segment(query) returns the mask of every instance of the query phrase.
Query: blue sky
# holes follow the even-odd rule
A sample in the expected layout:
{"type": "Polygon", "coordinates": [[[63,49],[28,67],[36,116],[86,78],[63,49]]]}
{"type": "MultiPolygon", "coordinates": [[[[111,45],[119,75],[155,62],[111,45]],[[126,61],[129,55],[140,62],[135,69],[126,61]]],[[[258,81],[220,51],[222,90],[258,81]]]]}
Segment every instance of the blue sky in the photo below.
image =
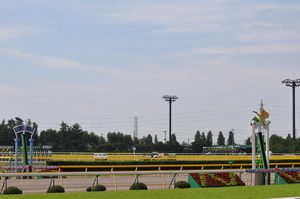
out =
{"type": "MultiPolygon", "coordinates": [[[[222,0],[208,1],[204,0],[141,1],[126,0],[118,1],[90,0],[39,1],[35,0],[15,1],[1,0],[0,5],[0,101],[1,107],[0,118],[6,120],[17,117],[38,122],[39,131],[51,128],[58,129],[62,121],[70,124],[79,123],[84,130],[106,136],[107,132],[120,132],[133,135],[134,117],[138,118],[138,137],[157,134],[160,141],[164,140],[164,131],[168,131],[168,123],[169,105],[160,98],[164,95],[176,95],[180,98],[172,104],[172,133],[176,134],[178,141],[192,142],[196,131],[205,132],[212,131],[215,143],[220,130],[227,139],[229,131],[233,128],[236,142],[242,144],[251,133],[249,122],[254,117],[253,110],[258,111],[261,99],[270,115],[270,133],[286,137],[292,130],[292,90],[280,82],[285,79],[300,79],[299,55],[300,51],[300,2],[295,0],[284,1],[249,1],[222,0]]],[[[300,129],[300,87],[296,91],[296,127],[300,129]]]]}

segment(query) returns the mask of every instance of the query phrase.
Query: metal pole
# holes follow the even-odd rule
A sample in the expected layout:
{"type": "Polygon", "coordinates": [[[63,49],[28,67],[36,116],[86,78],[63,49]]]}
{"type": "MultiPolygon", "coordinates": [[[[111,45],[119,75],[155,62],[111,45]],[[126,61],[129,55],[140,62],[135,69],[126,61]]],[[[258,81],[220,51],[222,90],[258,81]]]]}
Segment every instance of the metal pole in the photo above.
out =
{"type": "Polygon", "coordinates": [[[34,139],[30,138],[32,139],[29,139],[30,143],[30,164],[28,165],[33,166],[33,143],[34,139]]]}
{"type": "Polygon", "coordinates": [[[170,97],[169,102],[169,150],[171,151],[172,150],[171,141],[171,107],[172,101],[170,97]]]}
{"type": "Polygon", "coordinates": [[[171,129],[171,118],[172,120],[171,116],[172,110],[171,112],[172,107],[171,106],[172,102],[177,101],[175,100],[179,98],[178,97],[174,95],[170,96],[171,95],[164,95],[162,98],[169,103],[169,148],[170,152],[172,150],[171,141],[171,134],[172,136],[171,129]]]}
{"type": "MultiPolygon", "coordinates": [[[[265,124],[266,134],[266,153],[267,169],[271,168],[270,167],[270,157],[269,142],[269,126],[270,122],[267,122],[266,126],[265,124]]],[[[266,173],[265,176],[265,185],[269,185],[270,183],[270,173],[266,173]]]]}
{"type": "Polygon", "coordinates": [[[292,93],[293,97],[293,141],[295,141],[296,133],[295,117],[295,90],[296,84],[294,80],[293,82],[292,88],[293,92],[292,90],[293,95],[292,93]]]}
{"type": "Polygon", "coordinates": [[[28,160],[27,149],[27,145],[25,132],[23,132],[22,137],[22,149],[23,155],[22,153],[23,157],[23,165],[28,165],[28,160]]]}
{"type": "MultiPolygon", "coordinates": [[[[15,139],[14,138],[15,144],[15,166],[18,166],[18,144],[19,138],[18,140],[17,135],[15,139]]],[[[15,169],[16,174],[18,171],[18,169],[15,169]]],[[[18,177],[15,178],[18,179],[18,177]]]]}
{"type": "MultiPolygon", "coordinates": [[[[255,169],[256,165],[255,164],[255,124],[256,123],[252,122],[252,169],[255,169]]],[[[251,184],[253,187],[255,184],[255,173],[252,173],[251,176],[252,176],[251,181],[252,179],[251,184]]]]}
{"type": "Polygon", "coordinates": [[[266,131],[266,135],[264,136],[266,136],[265,141],[266,139],[266,156],[268,168],[267,169],[269,168],[269,164],[270,160],[269,162],[270,157],[268,156],[270,156],[269,143],[269,124],[268,122],[265,126],[266,131]]]}
{"type": "Polygon", "coordinates": [[[292,106],[293,117],[292,121],[293,119],[292,129],[293,127],[293,140],[295,143],[296,137],[296,132],[295,115],[295,88],[299,86],[300,86],[300,78],[298,79],[292,80],[290,79],[286,79],[282,81],[286,86],[291,87],[292,87],[292,106]]]}

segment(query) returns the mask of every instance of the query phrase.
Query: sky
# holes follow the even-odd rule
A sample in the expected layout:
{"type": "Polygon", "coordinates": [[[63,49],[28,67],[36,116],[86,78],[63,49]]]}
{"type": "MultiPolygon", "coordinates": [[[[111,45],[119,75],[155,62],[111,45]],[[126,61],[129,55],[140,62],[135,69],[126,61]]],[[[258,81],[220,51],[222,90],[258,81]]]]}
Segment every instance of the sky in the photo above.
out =
{"type": "MultiPolygon", "coordinates": [[[[0,119],[5,121],[17,117],[38,123],[38,132],[49,129],[59,129],[62,121],[70,125],[77,123],[85,130],[106,137],[107,132],[119,132],[133,136],[135,117],[137,117],[138,137],[157,135],[159,142],[169,138],[169,104],[161,97],[165,95],[174,95],[179,98],[172,104],[172,131],[180,142],[192,143],[197,131],[213,133],[213,143],[217,142],[218,135],[221,130],[227,141],[229,131],[233,131],[236,144],[242,144],[251,134],[250,120],[256,115],[252,111],[259,111],[261,100],[270,116],[270,135],[275,134],[285,138],[292,130],[292,89],[281,82],[285,79],[300,79],[300,1],[296,0],[281,1],[277,0],[254,1],[222,0],[167,0],[163,1],[155,0],[148,1],[142,0],[59,0],[46,1],[34,0],[0,0],[0,119]]],[[[297,137],[299,137],[300,121],[300,88],[296,88],[296,119],[297,137]]]]}

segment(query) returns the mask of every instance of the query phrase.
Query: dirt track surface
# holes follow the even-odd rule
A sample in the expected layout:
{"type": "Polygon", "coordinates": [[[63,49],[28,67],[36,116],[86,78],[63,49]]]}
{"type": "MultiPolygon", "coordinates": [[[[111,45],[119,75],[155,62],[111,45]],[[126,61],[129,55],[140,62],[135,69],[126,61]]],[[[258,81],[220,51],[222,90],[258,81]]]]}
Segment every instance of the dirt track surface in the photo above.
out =
{"type": "MultiPolygon", "coordinates": [[[[7,179],[7,186],[15,186],[19,188],[23,191],[23,194],[46,193],[51,181],[51,178],[43,179],[12,179],[7,179]]],[[[85,192],[87,187],[92,187],[96,177],[66,177],[68,178],[57,179],[53,180],[55,185],[61,185],[65,188],[65,192],[85,192]]],[[[98,184],[104,185],[108,191],[129,190],[130,185],[133,184],[136,178],[133,174],[129,176],[103,176],[98,177],[98,184]]],[[[139,176],[138,181],[146,184],[149,189],[168,189],[171,182],[173,178],[173,175],[166,174],[164,175],[144,175],[139,176]]],[[[187,174],[177,174],[176,177],[176,181],[188,181],[187,174]]],[[[174,180],[170,188],[174,188],[174,180]]],[[[1,185],[2,188],[2,182],[1,185]]]]}

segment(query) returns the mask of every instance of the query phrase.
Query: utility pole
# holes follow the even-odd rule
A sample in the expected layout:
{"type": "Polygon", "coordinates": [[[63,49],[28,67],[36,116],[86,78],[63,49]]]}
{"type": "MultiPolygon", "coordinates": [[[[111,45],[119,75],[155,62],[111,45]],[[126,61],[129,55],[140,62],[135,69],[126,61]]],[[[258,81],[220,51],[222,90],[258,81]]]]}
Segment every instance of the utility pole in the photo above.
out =
{"type": "Polygon", "coordinates": [[[166,143],[166,132],[168,131],[164,131],[164,140],[166,143]]]}
{"type": "Polygon", "coordinates": [[[286,86],[291,87],[292,87],[292,101],[293,105],[292,109],[293,113],[293,141],[297,140],[296,139],[296,132],[295,115],[295,88],[299,86],[300,86],[300,78],[293,80],[289,79],[286,79],[282,81],[286,86]]]}
{"type": "Polygon", "coordinates": [[[134,119],[134,128],[133,137],[139,138],[138,137],[138,119],[136,116],[134,119]]]}
{"type": "Polygon", "coordinates": [[[169,148],[170,152],[172,148],[171,145],[171,106],[172,102],[175,102],[178,97],[174,95],[170,96],[171,95],[165,95],[161,98],[165,99],[165,101],[169,102],[169,148]]]}

